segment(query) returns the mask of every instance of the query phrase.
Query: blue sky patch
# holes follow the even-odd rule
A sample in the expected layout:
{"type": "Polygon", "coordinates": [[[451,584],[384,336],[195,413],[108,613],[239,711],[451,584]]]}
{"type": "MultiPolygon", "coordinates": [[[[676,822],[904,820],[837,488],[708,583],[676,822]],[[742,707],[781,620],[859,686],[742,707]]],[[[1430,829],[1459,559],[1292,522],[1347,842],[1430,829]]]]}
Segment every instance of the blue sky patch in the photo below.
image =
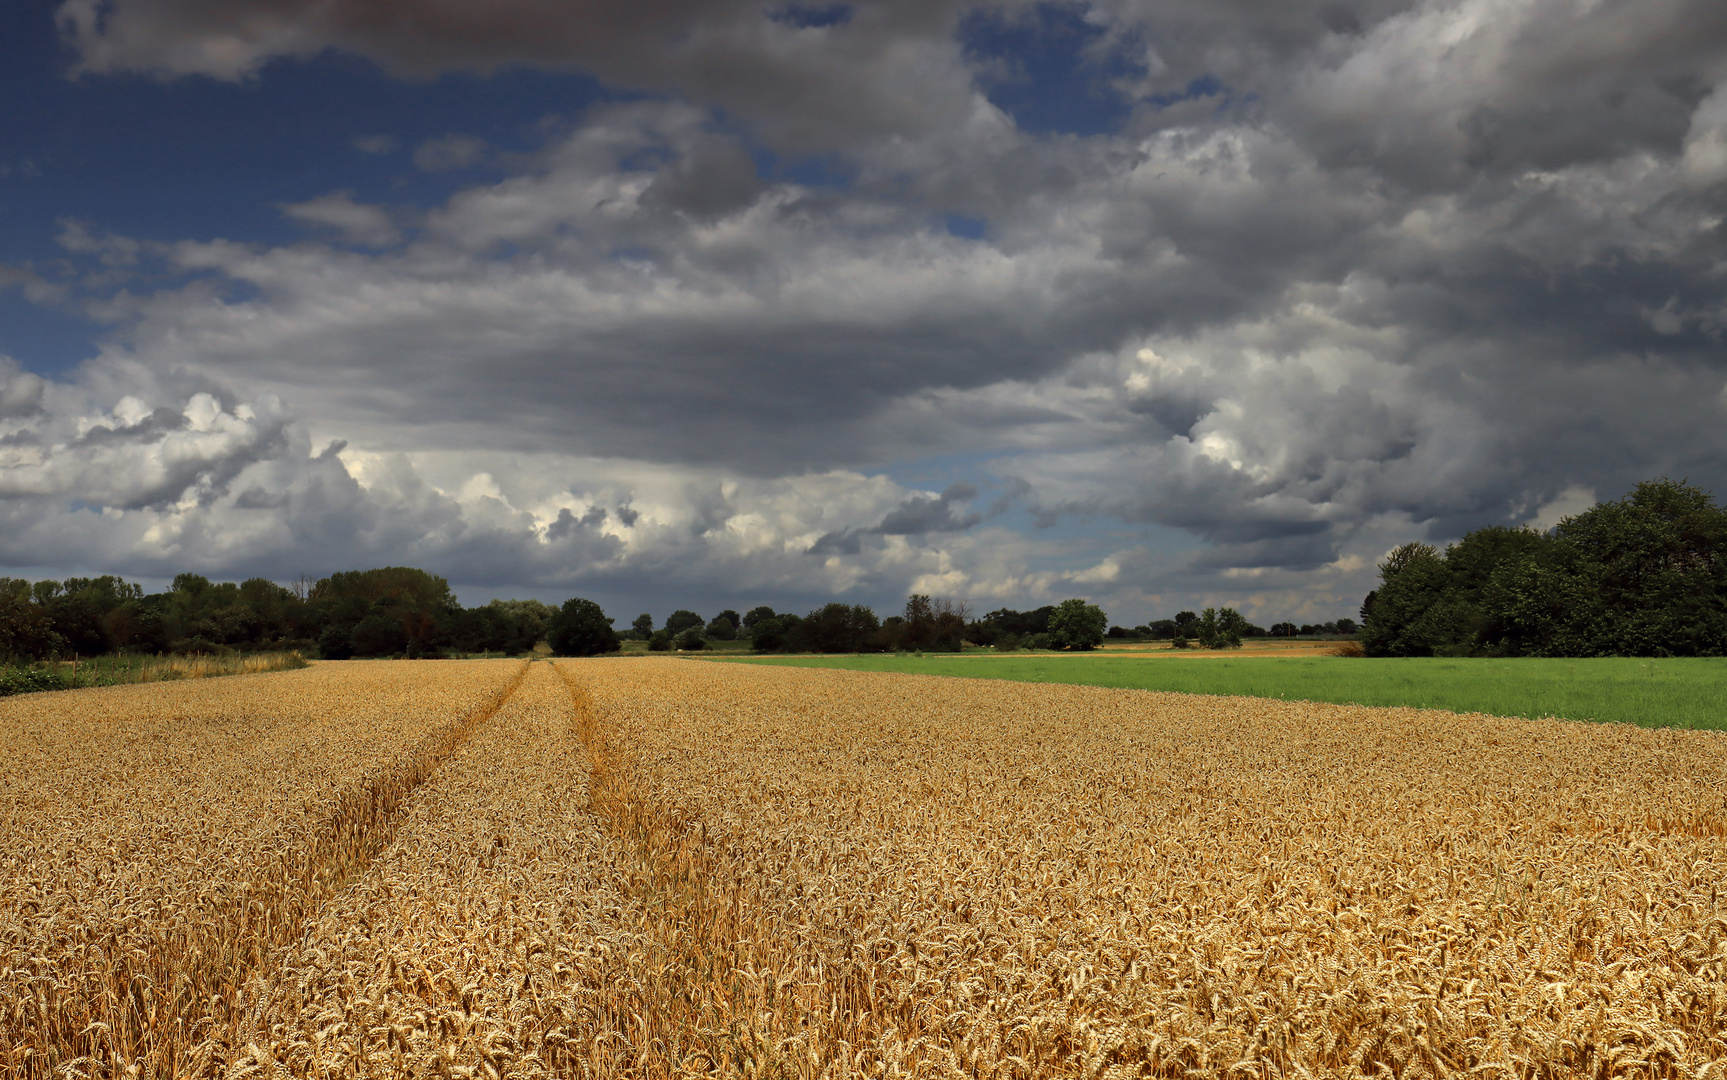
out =
{"type": "Polygon", "coordinates": [[[977,12],[964,19],[959,36],[979,75],[979,82],[994,105],[1011,115],[1022,130],[1042,134],[1098,135],[1118,131],[1130,114],[1130,103],[1110,82],[1134,74],[1137,69],[1119,50],[1104,50],[1105,31],[1084,19],[1086,8],[1081,4],[1045,3],[1011,16],[998,12],[977,12]]]}
{"type": "Polygon", "coordinates": [[[781,6],[771,11],[769,17],[775,21],[800,28],[817,28],[843,25],[851,20],[854,13],[851,5],[846,3],[819,5],[791,3],[781,6]]]}

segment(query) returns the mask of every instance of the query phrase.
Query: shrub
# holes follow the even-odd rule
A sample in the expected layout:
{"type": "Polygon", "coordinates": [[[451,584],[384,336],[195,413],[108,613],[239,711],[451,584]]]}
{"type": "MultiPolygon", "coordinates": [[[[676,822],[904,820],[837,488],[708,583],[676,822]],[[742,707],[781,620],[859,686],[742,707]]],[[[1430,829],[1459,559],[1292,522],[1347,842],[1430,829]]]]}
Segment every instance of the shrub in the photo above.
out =
{"type": "Polygon", "coordinates": [[[45,691],[59,690],[67,688],[66,680],[55,672],[44,668],[27,667],[0,670],[0,696],[45,691]]]}
{"type": "Polygon", "coordinates": [[[678,649],[685,651],[700,651],[707,648],[707,643],[700,628],[691,628],[678,638],[678,649]]]}
{"type": "Polygon", "coordinates": [[[649,651],[661,652],[670,651],[672,647],[672,635],[667,631],[662,629],[653,633],[648,640],[648,647],[649,651]]]}

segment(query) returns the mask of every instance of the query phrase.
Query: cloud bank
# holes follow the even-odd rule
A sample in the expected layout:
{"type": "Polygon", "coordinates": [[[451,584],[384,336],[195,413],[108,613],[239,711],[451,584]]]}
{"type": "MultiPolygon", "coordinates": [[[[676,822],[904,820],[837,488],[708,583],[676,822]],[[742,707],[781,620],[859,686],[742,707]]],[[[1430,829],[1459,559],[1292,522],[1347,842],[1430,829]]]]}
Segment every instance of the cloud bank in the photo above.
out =
{"type": "Polygon", "coordinates": [[[1022,604],[1083,592],[1136,621],[1177,603],[1232,602],[1270,617],[1351,614],[1380,554],[1403,538],[1447,539],[1484,523],[1533,521],[1584,489],[1608,497],[1662,473],[1724,491],[1723,220],[1727,220],[1727,9],[1687,0],[1616,6],[1560,0],[1250,4],[853,4],[830,9],[713,4],[68,0],[58,18],[81,77],[270,79],[271,64],[341,49],[408,80],[523,65],[592,74],[630,97],[546,122],[534,153],[495,159],[481,135],[449,134],[413,150],[420,169],[454,171],[485,158],[501,173],[425,205],[367,204],[344,187],[280,210],[308,231],[301,242],[104,240],[99,222],[64,233],[79,303],[112,327],[102,354],[66,385],[13,371],[1,409],[14,562],[60,550],[137,566],[221,562],[282,570],[285,557],[418,562],[470,582],[627,590],[656,579],[694,590],[891,598],[913,588],[1022,604]],[[1108,131],[1064,131],[1016,113],[1002,87],[1051,77],[1003,43],[1061,18],[1080,28],[1075,96],[1114,108],[1108,131]]]}

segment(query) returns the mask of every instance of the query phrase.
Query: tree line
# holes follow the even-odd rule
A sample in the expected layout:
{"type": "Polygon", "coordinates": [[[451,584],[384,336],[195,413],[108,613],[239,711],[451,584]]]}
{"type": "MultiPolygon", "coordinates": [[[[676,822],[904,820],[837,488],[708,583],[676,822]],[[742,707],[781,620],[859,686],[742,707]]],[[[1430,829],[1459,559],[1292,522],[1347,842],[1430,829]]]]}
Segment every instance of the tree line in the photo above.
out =
{"type": "Polygon", "coordinates": [[[1727,510],[1717,507],[1709,494],[1684,482],[1660,479],[1638,484],[1623,500],[1600,503],[1544,532],[1527,527],[1488,527],[1471,532],[1443,551],[1419,541],[1396,548],[1379,567],[1380,583],[1362,604],[1362,646],[1369,656],[1727,656],[1727,510]]]}
{"type": "MultiPolygon", "coordinates": [[[[37,660],[118,653],[213,653],[233,651],[294,650],[327,659],[386,657],[429,658],[453,654],[528,652],[543,640],[559,655],[598,655],[622,648],[613,620],[593,601],[575,597],[556,608],[536,600],[500,600],[464,609],[444,578],[407,566],[338,573],[285,586],[262,578],[220,583],[192,573],[178,575],[167,590],[155,594],[115,576],[36,581],[0,577],[0,658],[37,660]]],[[[800,616],[761,605],[742,615],[728,609],[710,620],[680,609],[657,629],[651,615],[641,615],[622,636],[646,639],[651,650],[703,649],[709,641],[747,638],[759,652],[955,651],[966,641],[1003,647],[1094,648],[1104,640],[1106,619],[1101,609],[1078,598],[1028,614],[1003,610],[972,621],[962,604],[920,595],[909,598],[903,613],[880,620],[868,606],[830,603],[800,616]]]]}
{"type": "Polygon", "coordinates": [[[973,620],[963,603],[916,593],[909,597],[902,612],[880,619],[870,607],[833,602],[802,615],[761,605],[742,615],[729,608],[707,621],[693,611],[679,609],[656,629],[651,613],[636,617],[627,634],[648,643],[650,651],[701,650],[714,641],[749,640],[754,651],[835,653],[908,651],[957,652],[967,643],[1009,649],[1024,647],[1087,650],[1104,643],[1108,618],[1100,607],[1077,597],[1027,614],[1004,609],[973,620]]]}
{"type": "Polygon", "coordinates": [[[756,652],[817,652],[958,651],[969,644],[1004,651],[1019,649],[1090,650],[1109,640],[1169,640],[1177,647],[1230,648],[1247,638],[1275,634],[1351,632],[1349,619],[1321,626],[1280,624],[1267,632],[1228,608],[1189,612],[1130,629],[1109,626],[1103,609],[1078,597],[1026,611],[1002,608],[973,619],[964,603],[919,594],[911,596],[900,613],[880,619],[870,607],[833,602],[801,614],[760,605],[743,614],[728,609],[707,620],[687,608],[676,611],[661,625],[644,613],[621,632],[595,602],[575,597],[557,608],[536,600],[499,600],[465,609],[443,578],[411,567],[383,567],[283,585],[261,578],[219,583],[194,573],[179,574],[164,592],[153,593],[115,576],[36,581],[0,577],[0,657],[37,660],[116,653],[213,653],[233,651],[293,650],[327,659],[524,653],[543,641],[561,655],[595,655],[620,650],[622,639],[644,639],[651,651],[704,649],[712,642],[746,640],[756,652]]]}
{"type": "Polygon", "coordinates": [[[114,653],[214,653],[227,651],[296,650],[332,659],[383,656],[430,657],[447,653],[522,652],[565,631],[576,615],[535,600],[496,600],[479,607],[463,608],[444,579],[415,568],[388,567],[339,573],[286,586],[262,578],[218,583],[193,573],[177,575],[167,591],[147,595],[140,585],[112,576],[33,582],[0,577],[0,656],[35,660],[114,653]]]}

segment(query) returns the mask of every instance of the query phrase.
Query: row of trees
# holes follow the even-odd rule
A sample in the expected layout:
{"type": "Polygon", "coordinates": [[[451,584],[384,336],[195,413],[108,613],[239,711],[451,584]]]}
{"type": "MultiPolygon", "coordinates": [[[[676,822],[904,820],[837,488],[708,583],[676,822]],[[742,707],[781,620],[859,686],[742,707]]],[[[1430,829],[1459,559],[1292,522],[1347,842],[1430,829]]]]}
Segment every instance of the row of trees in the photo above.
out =
{"type": "Polygon", "coordinates": [[[1086,650],[1105,641],[1107,618],[1098,606],[1077,598],[1026,613],[1002,609],[973,621],[962,603],[920,594],[909,597],[902,613],[880,620],[869,606],[831,603],[800,616],[761,605],[741,616],[727,609],[706,622],[695,612],[679,609],[657,630],[651,615],[641,615],[631,624],[630,636],[648,641],[650,650],[704,649],[713,641],[748,639],[756,652],[816,652],[825,653],[906,651],[955,652],[968,643],[1007,649],[1026,647],[1086,650]]]}
{"type": "MultiPolygon", "coordinates": [[[[331,659],[387,656],[430,657],[453,653],[526,653],[543,640],[561,655],[591,655],[620,649],[620,635],[597,603],[575,598],[557,609],[536,600],[498,600],[470,609],[459,604],[445,579],[410,567],[385,567],[281,585],[258,577],[234,585],[182,573],[165,592],[151,594],[114,576],[33,582],[0,577],[0,656],[38,658],[118,652],[210,652],[226,650],[296,649],[331,659]]],[[[880,620],[868,606],[831,603],[801,615],[761,605],[743,614],[728,609],[707,620],[690,610],[678,609],[658,628],[650,614],[639,615],[621,637],[647,640],[650,650],[705,649],[710,642],[746,639],[757,652],[957,651],[968,644],[1004,650],[1023,648],[1088,650],[1112,639],[1170,639],[1178,646],[1229,647],[1266,633],[1229,608],[1190,612],[1130,630],[1109,627],[1100,607],[1077,598],[1027,611],[999,609],[973,619],[964,604],[920,594],[909,597],[902,612],[880,620]]],[[[1321,628],[1301,626],[1300,632],[1338,630],[1348,619],[1321,628]]]]}
{"type": "MultiPolygon", "coordinates": [[[[445,579],[411,567],[390,567],[341,573],[284,586],[261,578],[219,584],[197,574],[180,574],[165,592],[146,594],[142,587],[113,576],[32,582],[0,577],[0,656],[35,659],[120,652],[213,652],[229,650],[296,649],[330,659],[389,656],[434,657],[448,653],[527,652],[543,640],[560,655],[592,655],[619,650],[621,638],[597,603],[577,597],[556,608],[535,600],[499,600],[471,609],[460,605],[445,579]]],[[[1101,608],[1077,599],[1029,613],[1001,610],[972,621],[963,605],[919,595],[909,598],[903,613],[881,620],[866,606],[831,603],[801,616],[762,605],[743,615],[727,609],[708,621],[688,610],[675,611],[662,628],[642,614],[622,636],[646,639],[654,650],[704,648],[709,641],[747,638],[758,652],[957,651],[965,643],[1091,649],[1104,640],[1106,620],[1101,608]]]]}
{"type": "Polygon", "coordinates": [[[1380,567],[1380,584],[1363,602],[1361,643],[1371,656],[1727,656],[1727,510],[1717,507],[1708,493],[1682,482],[1660,479],[1640,484],[1621,501],[1601,503],[1544,533],[1530,528],[1491,527],[1473,531],[1441,552],[1429,544],[1412,543],[1396,548],[1380,567]]]}
{"type": "Polygon", "coordinates": [[[1269,628],[1263,628],[1249,622],[1232,608],[1208,609],[1203,614],[1183,610],[1170,619],[1160,619],[1131,629],[1113,625],[1106,635],[1109,639],[1124,641],[1146,641],[1169,640],[1178,648],[1184,648],[1193,643],[1203,644],[1215,635],[1217,620],[1222,619],[1240,638],[1351,637],[1357,633],[1358,625],[1353,619],[1345,618],[1320,624],[1298,624],[1280,621],[1269,628]]]}
{"type": "Polygon", "coordinates": [[[525,652],[579,615],[532,600],[500,600],[475,608],[462,608],[444,579],[414,568],[390,567],[342,573],[285,586],[257,577],[240,583],[215,583],[197,574],[179,574],[166,592],[146,594],[141,587],[112,576],[33,582],[0,577],[0,656],[31,659],[116,652],[213,652],[227,650],[296,649],[334,659],[391,655],[434,656],[446,653],[525,652]]]}

